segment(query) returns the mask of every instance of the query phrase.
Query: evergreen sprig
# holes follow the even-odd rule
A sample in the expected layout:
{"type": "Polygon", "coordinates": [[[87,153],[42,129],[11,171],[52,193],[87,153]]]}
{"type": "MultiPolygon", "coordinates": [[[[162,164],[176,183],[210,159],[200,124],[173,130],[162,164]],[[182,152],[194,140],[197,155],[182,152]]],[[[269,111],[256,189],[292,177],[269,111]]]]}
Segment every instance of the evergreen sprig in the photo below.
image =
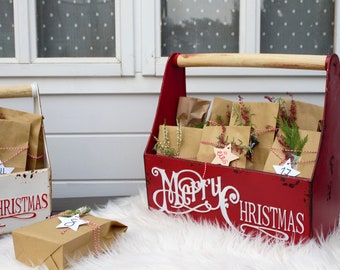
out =
{"type": "Polygon", "coordinates": [[[81,207],[80,207],[74,210],[66,210],[59,215],[64,216],[62,215],[66,216],[70,216],[79,214],[79,216],[82,216],[88,214],[92,209],[88,206],[83,206],[81,207]]]}
{"type": "Polygon", "coordinates": [[[289,150],[293,151],[295,156],[300,156],[304,147],[308,140],[308,135],[307,135],[303,138],[301,138],[299,130],[299,128],[295,122],[291,123],[287,120],[279,117],[278,120],[278,124],[283,133],[279,139],[280,143],[286,148],[289,150]]]}
{"type": "Polygon", "coordinates": [[[182,129],[181,124],[179,119],[176,120],[177,124],[177,128],[176,137],[177,145],[177,149],[171,147],[170,139],[169,138],[169,134],[166,123],[166,120],[164,120],[163,129],[164,137],[164,141],[162,142],[156,137],[154,137],[156,141],[156,143],[154,147],[154,149],[160,151],[161,154],[172,157],[179,156],[179,151],[182,141],[182,129]]]}

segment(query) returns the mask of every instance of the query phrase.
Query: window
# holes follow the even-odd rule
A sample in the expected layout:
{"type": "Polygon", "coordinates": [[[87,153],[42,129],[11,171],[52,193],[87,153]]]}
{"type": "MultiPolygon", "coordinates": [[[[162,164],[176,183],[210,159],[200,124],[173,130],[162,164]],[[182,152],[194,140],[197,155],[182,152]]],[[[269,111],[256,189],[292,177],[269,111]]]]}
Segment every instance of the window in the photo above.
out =
{"type": "Polygon", "coordinates": [[[6,69],[2,76],[15,76],[19,70],[23,76],[117,76],[134,74],[133,53],[133,16],[121,16],[122,13],[131,13],[133,0],[34,0],[0,0],[2,6],[0,20],[0,35],[1,41],[5,41],[0,47],[0,66],[6,64],[6,69]]]}
{"type": "Polygon", "coordinates": [[[115,48],[115,0],[109,0],[92,1],[86,0],[63,0],[53,1],[37,0],[37,41],[38,57],[115,57],[116,53],[115,48]]]}
{"type": "Polygon", "coordinates": [[[239,52],[239,13],[240,5],[238,0],[230,0],[228,1],[220,0],[212,2],[207,0],[203,1],[193,1],[182,1],[178,0],[172,1],[162,0],[161,7],[161,56],[167,56],[174,52],[179,51],[182,53],[202,53],[217,52],[222,53],[235,52],[239,52]]]}
{"type": "Polygon", "coordinates": [[[1,42],[0,47],[0,58],[9,57],[15,57],[14,28],[13,5],[13,1],[9,1],[7,0],[0,3],[2,7],[0,11],[0,38],[1,42]]]}
{"type": "Polygon", "coordinates": [[[322,1],[318,0],[302,1],[277,1],[263,0],[261,7],[261,24],[260,51],[264,53],[290,53],[313,54],[329,54],[333,53],[334,43],[334,0],[322,1]]]}
{"type": "MultiPolygon", "coordinates": [[[[330,54],[337,51],[336,45],[340,35],[336,34],[339,29],[335,28],[339,6],[335,4],[335,0],[300,0],[296,1],[286,0],[192,0],[188,1],[178,0],[161,0],[156,2],[154,13],[155,17],[154,22],[156,26],[154,42],[155,46],[145,41],[145,46],[150,50],[154,49],[155,66],[149,59],[144,62],[143,70],[144,74],[162,74],[167,56],[174,52],[189,53],[278,53],[301,54],[330,54]]],[[[234,75],[239,74],[236,69],[227,71],[234,75]]],[[[149,18],[144,24],[151,23],[149,18]]]]}

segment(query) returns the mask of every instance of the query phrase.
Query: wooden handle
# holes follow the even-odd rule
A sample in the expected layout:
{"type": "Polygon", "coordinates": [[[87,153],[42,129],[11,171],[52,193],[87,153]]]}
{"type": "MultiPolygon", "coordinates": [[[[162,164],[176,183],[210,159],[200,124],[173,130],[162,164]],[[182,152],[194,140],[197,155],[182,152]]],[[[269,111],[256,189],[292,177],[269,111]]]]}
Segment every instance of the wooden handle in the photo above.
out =
{"type": "Polygon", "coordinates": [[[32,97],[33,95],[32,89],[32,85],[9,85],[7,86],[0,86],[0,98],[9,98],[28,97],[32,97]]]}
{"type": "Polygon", "coordinates": [[[325,66],[327,55],[304,55],[282,54],[239,54],[227,53],[225,54],[213,53],[211,54],[179,54],[177,58],[177,63],[178,67],[247,67],[270,68],[300,69],[317,70],[325,70],[325,66]]]}

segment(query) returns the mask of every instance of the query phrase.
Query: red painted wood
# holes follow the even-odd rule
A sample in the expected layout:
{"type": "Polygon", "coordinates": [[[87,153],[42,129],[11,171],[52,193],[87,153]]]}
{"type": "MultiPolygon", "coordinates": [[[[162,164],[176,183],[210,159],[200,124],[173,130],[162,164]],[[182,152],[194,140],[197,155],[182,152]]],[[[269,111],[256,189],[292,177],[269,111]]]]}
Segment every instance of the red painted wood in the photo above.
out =
{"type": "Polygon", "coordinates": [[[255,235],[259,234],[270,239],[296,243],[320,235],[325,236],[337,226],[340,209],[340,153],[337,149],[337,140],[340,136],[340,126],[337,122],[337,115],[340,115],[340,73],[337,55],[328,56],[326,66],[326,83],[324,115],[324,126],[321,137],[320,148],[313,177],[309,179],[297,177],[290,177],[269,173],[235,168],[156,155],[153,149],[158,132],[158,127],[166,120],[168,125],[175,125],[178,97],[186,95],[185,74],[185,68],[177,68],[176,61],[178,54],[174,54],[169,58],[165,71],[159,101],[151,134],[144,155],[145,173],[149,208],[157,209],[169,214],[189,215],[197,220],[203,220],[234,228],[241,233],[255,235]]]}

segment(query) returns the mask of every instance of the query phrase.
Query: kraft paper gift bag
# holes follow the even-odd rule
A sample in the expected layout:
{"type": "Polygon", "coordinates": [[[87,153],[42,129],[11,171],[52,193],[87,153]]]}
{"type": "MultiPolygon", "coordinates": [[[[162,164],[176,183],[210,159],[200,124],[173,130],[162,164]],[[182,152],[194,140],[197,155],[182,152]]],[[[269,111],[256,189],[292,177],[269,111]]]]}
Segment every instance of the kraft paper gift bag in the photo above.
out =
{"type": "Polygon", "coordinates": [[[289,149],[283,146],[283,144],[281,140],[282,132],[283,131],[279,130],[270,152],[263,171],[294,176],[306,178],[311,178],[313,173],[316,161],[320,139],[321,133],[316,131],[303,130],[299,130],[300,135],[301,139],[308,138],[302,150],[298,151],[289,149]],[[288,160],[288,170],[287,166],[284,166],[288,160]],[[297,175],[293,175],[292,173],[298,173],[297,175]],[[278,169],[276,173],[275,168],[278,169]],[[280,166],[278,167],[274,167],[275,166],[280,166]],[[296,170],[292,171],[291,169],[296,170]]]}
{"type": "Polygon", "coordinates": [[[30,124],[21,122],[0,119],[0,160],[1,162],[0,175],[15,172],[21,172],[26,170],[27,155],[28,151],[29,144],[30,128],[30,124]]]}
{"type": "Polygon", "coordinates": [[[279,104],[267,102],[243,102],[241,98],[240,102],[234,102],[231,115],[230,126],[251,126],[251,132],[250,145],[251,153],[247,160],[246,168],[249,169],[258,170],[262,171],[269,154],[272,145],[274,140],[277,119],[279,107],[279,104]]]}
{"type": "Polygon", "coordinates": [[[127,226],[116,221],[95,217],[90,215],[80,216],[80,219],[89,222],[78,227],[77,232],[69,228],[56,228],[61,222],[57,216],[13,231],[12,234],[16,259],[24,263],[29,266],[37,266],[43,264],[47,266],[49,270],[59,270],[67,268],[69,259],[76,260],[80,260],[83,256],[87,256],[90,252],[98,255],[111,247],[114,242],[121,233],[127,231],[127,226]]]}
{"type": "Polygon", "coordinates": [[[200,128],[173,126],[160,125],[159,129],[159,133],[156,146],[157,154],[162,155],[172,156],[192,160],[196,160],[202,133],[202,129],[200,128]]]}
{"type": "Polygon", "coordinates": [[[215,123],[219,125],[223,125],[228,126],[230,121],[232,106],[233,102],[219,97],[214,97],[214,99],[212,105],[211,112],[208,120],[208,124],[209,126],[209,122],[215,123]]]}
{"type": "Polygon", "coordinates": [[[205,123],[207,115],[211,102],[209,101],[191,97],[179,97],[179,99],[177,109],[176,119],[179,119],[183,127],[202,127],[205,123]]]}
{"type": "Polygon", "coordinates": [[[197,157],[198,161],[211,163],[240,168],[245,168],[246,164],[246,156],[248,149],[250,134],[251,126],[207,126],[203,128],[201,141],[198,152],[197,157]],[[218,152],[218,149],[223,149],[228,146],[230,147],[229,152],[223,155],[223,152],[218,152]],[[217,157],[221,154],[222,158],[224,158],[227,162],[225,163],[217,157]],[[232,162],[229,158],[228,155],[232,156],[232,162]]]}
{"type": "Polygon", "coordinates": [[[318,131],[319,123],[323,118],[323,112],[324,110],[322,106],[317,105],[299,101],[285,98],[283,98],[284,104],[286,111],[292,110],[291,108],[295,109],[296,114],[295,119],[296,124],[297,124],[300,129],[305,130],[318,131]],[[293,102],[293,106],[292,108],[292,104],[293,102]]]}
{"type": "MultiPolygon", "coordinates": [[[[270,102],[274,102],[279,104],[279,113],[278,117],[288,120],[290,122],[295,122],[300,129],[305,130],[317,131],[321,131],[322,126],[323,112],[324,111],[323,107],[313,104],[295,100],[292,97],[291,99],[287,98],[278,98],[265,96],[270,102]]],[[[291,96],[293,95],[287,94],[291,96]]]]}
{"type": "Polygon", "coordinates": [[[0,107],[0,115],[2,119],[9,120],[18,121],[30,124],[30,132],[29,143],[28,156],[27,161],[26,170],[32,170],[37,169],[37,160],[41,157],[41,163],[44,152],[43,147],[39,147],[39,143],[41,144],[43,143],[42,128],[42,115],[36,114],[5,108],[0,107]]]}

